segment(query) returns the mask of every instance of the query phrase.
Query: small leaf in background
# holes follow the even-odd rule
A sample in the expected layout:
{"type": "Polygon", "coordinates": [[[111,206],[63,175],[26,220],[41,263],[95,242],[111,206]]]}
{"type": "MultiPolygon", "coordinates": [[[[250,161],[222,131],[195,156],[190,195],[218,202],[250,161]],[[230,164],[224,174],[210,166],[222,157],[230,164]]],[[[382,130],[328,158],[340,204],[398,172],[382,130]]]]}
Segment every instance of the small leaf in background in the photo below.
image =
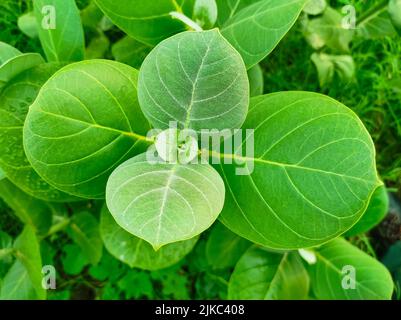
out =
{"type": "Polygon", "coordinates": [[[399,35],[401,36],[401,0],[390,0],[389,4],[388,9],[390,16],[392,22],[399,35]]]}
{"type": "Polygon", "coordinates": [[[44,51],[49,62],[58,62],[79,61],[84,59],[84,34],[79,11],[74,0],[34,0],[34,12],[39,28],[39,37],[44,51]]]}
{"type": "Polygon", "coordinates": [[[221,30],[223,35],[238,51],[241,55],[248,69],[264,59],[277,45],[294,24],[302,10],[306,0],[297,0],[283,3],[283,0],[272,0],[268,1],[259,1],[241,10],[237,13],[225,23],[221,30]]]}
{"type": "Polygon", "coordinates": [[[92,265],[96,265],[100,261],[102,254],[103,248],[103,244],[100,235],[99,228],[99,224],[96,218],[91,214],[87,212],[80,212],[82,213],[77,213],[72,217],[71,222],[69,226],[70,234],[75,243],[80,247],[87,260],[89,260],[92,265]]]}
{"type": "Polygon", "coordinates": [[[24,223],[34,228],[38,234],[43,235],[49,230],[52,222],[52,213],[47,203],[28,195],[14,185],[7,179],[0,180],[0,197],[6,202],[9,207],[13,209],[14,214],[24,223]]]}
{"type": "Polygon", "coordinates": [[[325,87],[329,85],[333,82],[335,74],[337,75],[339,80],[345,83],[349,82],[354,78],[355,74],[355,64],[352,56],[346,55],[330,55],[323,53],[312,53],[311,59],[314,64],[316,68],[318,73],[319,81],[321,87],[325,87]]]}
{"type": "Polygon", "coordinates": [[[139,299],[141,298],[154,299],[154,294],[153,285],[150,278],[150,275],[146,272],[133,269],[128,272],[120,281],[119,279],[118,285],[119,289],[125,293],[125,299],[139,299]]]}
{"type": "Polygon", "coordinates": [[[36,294],[39,299],[46,299],[46,292],[42,285],[42,263],[39,244],[38,240],[36,236],[33,228],[29,226],[25,226],[21,234],[17,238],[14,243],[15,255],[18,260],[23,264],[27,271],[30,280],[35,290],[36,294]]]}
{"type": "Polygon", "coordinates": [[[99,7],[112,22],[131,37],[143,43],[153,46],[172,35],[186,30],[186,26],[181,21],[173,19],[168,13],[175,11],[182,12],[189,17],[192,16],[193,1],[180,1],[180,5],[177,1],[154,0],[150,1],[134,0],[120,0],[117,2],[113,0],[94,0],[99,7]]]}
{"type": "Polygon", "coordinates": [[[218,14],[216,0],[195,0],[193,15],[193,19],[201,28],[206,29],[211,29],[214,25],[216,23],[218,14]]]}
{"type": "Polygon", "coordinates": [[[19,50],[8,44],[0,41],[0,68],[10,59],[14,57],[22,54],[19,50]]]}
{"type": "Polygon", "coordinates": [[[342,53],[349,52],[349,44],[353,38],[354,30],[345,28],[343,24],[343,16],[333,8],[329,7],[324,11],[323,15],[312,19],[308,19],[304,26],[304,33],[308,42],[314,49],[318,50],[325,46],[333,50],[337,53],[342,53]]]}
{"type": "Polygon", "coordinates": [[[14,78],[5,86],[0,94],[0,164],[6,173],[9,180],[25,192],[37,198],[48,201],[71,201],[76,200],[73,196],[63,193],[46,183],[35,171],[30,164],[25,154],[23,144],[23,125],[30,106],[36,98],[41,87],[61,66],[54,63],[41,64],[23,72],[14,78]]]}
{"type": "Polygon", "coordinates": [[[110,41],[109,40],[103,33],[99,32],[97,37],[93,37],[90,42],[85,51],[85,59],[97,59],[104,58],[108,50],[110,45],[110,41]]]}
{"type": "Polygon", "coordinates": [[[251,97],[255,96],[262,95],[264,90],[264,82],[263,71],[259,64],[252,67],[252,68],[248,70],[248,75],[250,86],[250,95],[251,97]]]}
{"type": "Polygon", "coordinates": [[[89,270],[89,274],[94,278],[100,281],[108,280],[111,282],[113,282],[120,278],[127,270],[125,266],[112,256],[105,251],[100,261],[97,265],[91,266],[89,270]]]}
{"type": "Polygon", "coordinates": [[[24,126],[24,142],[25,152],[32,166],[44,180],[63,191],[85,198],[100,199],[104,198],[105,186],[110,173],[121,163],[144,150],[147,145],[145,136],[149,129],[149,125],[142,113],[136,98],[136,87],[138,71],[126,65],[113,61],[96,59],[71,64],[59,70],[41,89],[37,98],[30,108],[24,126]]]}
{"type": "Polygon", "coordinates": [[[4,62],[0,66],[0,90],[11,80],[18,75],[23,72],[27,70],[45,62],[40,54],[36,53],[23,53],[10,58],[4,62]]]}
{"type": "Polygon", "coordinates": [[[82,23],[84,27],[87,27],[95,30],[98,28],[101,21],[104,16],[103,12],[99,8],[94,1],[91,1],[85,8],[81,10],[80,14],[82,23]]]}
{"type": "MultiPolygon", "coordinates": [[[[11,236],[4,232],[0,230],[0,279],[2,279],[7,272],[13,260],[12,252],[13,240],[11,236]]],[[[0,288],[1,286],[1,280],[0,282],[0,288]]]]}
{"type": "Polygon", "coordinates": [[[0,181],[6,178],[6,175],[3,169],[1,167],[0,169],[0,181]]]}
{"type": "Polygon", "coordinates": [[[387,6],[383,6],[383,7],[373,12],[369,15],[358,21],[357,30],[356,30],[358,35],[366,39],[379,39],[387,36],[391,37],[397,35],[396,31],[390,17],[389,11],[387,6]]]}
{"type": "Polygon", "coordinates": [[[236,265],[229,281],[228,292],[228,298],[238,300],[298,300],[307,298],[309,290],[309,277],[298,254],[294,252],[278,253],[273,253],[262,247],[252,246],[245,253],[236,265]]]}
{"type": "Polygon", "coordinates": [[[149,53],[152,48],[128,36],[126,36],[121,39],[113,44],[111,50],[112,50],[112,54],[115,60],[129,65],[139,70],[144,60],[149,53]]]}
{"type": "Polygon", "coordinates": [[[18,26],[21,31],[29,37],[32,38],[37,38],[38,36],[38,25],[34,12],[28,12],[18,18],[18,26]]]}
{"type": "Polygon", "coordinates": [[[180,242],[170,244],[163,247],[156,252],[150,244],[143,240],[134,236],[119,226],[110,213],[105,205],[102,210],[100,224],[100,232],[106,248],[115,258],[127,264],[132,268],[135,267],[147,270],[155,270],[168,267],[176,263],[191,251],[197,242],[197,237],[180,242]]]}
{"type": "Polygon", "coordinates": [[[373,194],[370,200],[369,205],[367,209],[362,217],[350,230],[345,233],[345,236],[352,236],[366,232],[370,230],[375,226],[381,222],[387,214],[389,209],[389,197],[385,186],[384,185],[377,188],[373,194]]]}
{"type": "Polygon", "coordinates": [[[322,13],[323,13],[327,6],[327,4],[326,0],[308,0],[303,9],[304,12],[310,15],[318,15],[322,13]]]}
{"type": "Polygon", "coordinates": [[[313,265],[309,266],[308,270],[310,274],[313,293],[317,299],[332,300],[384,300],[391,299],[394,285],[389,271],[379,262],[343,239],[338,238],[316,249],[317,263],[313,265]]]}
{"type": "Polygon", "coordinates": [[[82,272],[85,266],[89,265],[89,261],[83,253],[81,249],[78,245],[74,244],[68,244],[64,245],[62,249],[63,253],[61,260],[62,261],[63,269],[68,275],[77,275],[82,272]]]}
{"type": "Polygon", "coordinates": [[[213,228],[211,232],[207,241],[206,250],[207,259],[212,268],[218,269],[227,268],[233,267],[248,248],[252,244],[249,241],[235,234],[228,229],[221,223],[217,222],[213,228]]]}
{"type": "Polygon", "coordinates": [[[196,236],[211,226],[219,214],[224,204],[224,185],[223,181],[215,169],[208,164],[187,164],[189,165],[161,163],[152,164],[146,161],[146,155],[142,154],[127,161],[117,168],[111,175],[107,184],[106,197],[107,206],[117,223],[128,232],[148,242],[157,250],[167,244],[190,239],[196,236]]]}
{"type": "Polygon", "coordinates": [[[168,129],[170,121],[176,121],[179,129],[188,128],[195,130],[208,129],[231,129],[240,128],[246,116],[249,100],[249,85],[246,70],[240,55],[227,41],[216,28],[208,31],[198,32],[184,32],[169,38],[158,45],[146,58],[141,68],[138,84],[138,97],[142,110],[155,128],[168,129]]]}

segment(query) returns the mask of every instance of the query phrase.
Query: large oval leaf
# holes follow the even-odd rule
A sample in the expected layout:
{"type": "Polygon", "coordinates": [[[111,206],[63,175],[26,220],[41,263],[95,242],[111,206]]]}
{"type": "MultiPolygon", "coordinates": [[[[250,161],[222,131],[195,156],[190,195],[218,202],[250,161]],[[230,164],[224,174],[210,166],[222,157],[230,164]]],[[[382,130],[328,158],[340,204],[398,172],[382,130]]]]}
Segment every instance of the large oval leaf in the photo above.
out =
{"type": "Polygon", "coordinates": [[[227,199],[220,220],[234,232],[256,243],[275,248],[291,249],[310,247],[326,242],[351,228],[365,211],[372,193],[379,184],[375,166],[375,152],[373,143],[366,129],[354,113],[342,104],[328,97],[319,94],[304,92],[284,92],[251,98],[251,109],[243,128],[254,129],[254,156],[245,157],[236,155],[232,158],[245,162],[244,170],[248,170],[249,175],[236,176],[236,168],[232,165],[224,165],[221,170],[226,181],[227,199]]]}
{"type": "Polygon", "coordinates": [[[147,270],[155,270],[168,267],[176,263],[189,253],[197,242],[198,236],[188,240],[170,244],[163,247],[156,252],[149,243],[139,238],[134,236],[126,231],[118,225],[105,205],[102,210],[100,224],[100,230],[105,246],[110,253],[119,260],[129,265],[129,266],[147,270]]]}
{"type": "Polygon", "coordinates": [[[255,65],[267,56],[276,46],[293,25],[301,12],[306,0],[299,0],[287,1],[283,4],[283,0],[267,0],[260,1],[241,10],[225,23],[222,29],[223,36],[236,48],[243,58],[248,69],[255,65]]]}
{"type": "Polygon", "coordinates": [[[222,129],[239,128],[245,119],[247,111],[249,98],[249,85],[245,68],[240,56],[222,36],[218,30],[214,29],[210,31],[181,33],[162,42],[147,56],[141,68],[138,86],[138,92],[140,104],[145,114],[156,128],[169,128],[169,121],[177,121],[179,128],[190,128],[195,130],[206,129],[222,129]]]}
{"type": "Polygon", "coordinates": [[[39,26],[38,31],[40,40],[48,61],[60,62],[75,61],[79,61],[84,59],[84,34],[81,22],[80,13],[74,0],[34,0],[34,13],[39,26]]]}
{"type": "Polygon", "coordinates": [[[300,258],[295,252],[281,253],[273,253],[261,247],[253,246],[246,251],[237,264],[230,279],[228,289],[228,298],[239,300],[245,299],[260,300],[293,300],[306,299],[309,291],[309,278],[307,273],[300,258]]]}
{"type": "Polygon", "coordinates": [[[133,0],[121,0],[117,2],[113,0],[95,0],[98,5],[105,14],[120,28],[132,37],[144,43],[151,45],[155,45],[162,40],[176,33],[186,30],[186,26],[179,20],[174,20],[170,15],[171,11],[184,12],[188,17],[192,16],[193,0],[155,0],[151,1],[133,0]]]}
{"type": "Polygon", "coordinates": [[[125,162],[113,172],[108,181],[106,194],[107,206],[119,225],[132,234],[149,242],[157,251],[161,246],[171,243],[189,239],[199,234],[211,226],[222,209],[224,202],[224,183],[216,171],[209,164],[191,164],[187,165],[162,163],[152,164],[145,160],[147,155],[143,154],[125,162]]]}
{"type": "Polygon", "coordinates": [[[144,136],[149,128],[148,123],[142,114],[136,96],[137,70],[117,62],[102,60],[91,60],[69,65],[56,73],[41,89],[27,116],[24,128],[24,145],[27,156],[33,167],[43,179],[59,189],[78,196],[90,198],[103,198],[108,177],[115,167],[142,150],[147,140],[144,136]]]}
{"type": "Polygon", "coordinates": [[[314,294],[318,299],[349,300],[376,300],[391,299],[393,288],[393,282],[390,273],[381,263],[357,248],[348,243],[343,239],[339,238],[315,250],[317,260],[316,264],[310,266],[310,270],[312,289],[314,294]]]}
{"type": "Polygon", "coordinates": [[[23,147],[23,126],[29,107],[35,99],[41,87],[55,71],[59,69],[59,66],[54,64],[42,64],[20,74],[6,85],[0,95],[0,164],[11,181],[25,192],[37,198],[49,201],[69,201],[74,200],[73,196],[64,193],[54,188],[44,181],[35,171],[30,164],[25,154],[23,147]]]}

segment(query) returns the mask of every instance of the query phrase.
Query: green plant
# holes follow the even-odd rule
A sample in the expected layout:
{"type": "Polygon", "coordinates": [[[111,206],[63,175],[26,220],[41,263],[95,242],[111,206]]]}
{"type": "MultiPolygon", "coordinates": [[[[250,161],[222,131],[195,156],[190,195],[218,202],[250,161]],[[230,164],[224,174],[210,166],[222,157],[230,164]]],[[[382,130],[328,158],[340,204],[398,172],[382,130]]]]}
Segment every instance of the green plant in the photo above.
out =
{"type": "MultiPolygon", "coordinates": [[[[152,271],[172,266],[183,259],[206,260],[207,266],[195,262],[193,267],[206,273],[202,281],[210,281],[209,266],[213,269],[234,268],[233,274],[212,275],[228,287],[228,297],[242,299],[390,299],[393,291],[392,278],[383,265],[339,236],[367,231],[380,221],[386,211],[385,189],[377,174],[373,140],[357,115],[343,104],[323,94],[299,91],[280,92],[263,95],[263,74],[258,64],[274,49],[296,21],[307,1],[239,1],[235,7],[231,1],[122,1],[96,0],[82,11],[82,21],[95,35],[85,53],[84,32],[74,0],[35,0],[33,8],[38,28],[43,21],[43,5],[53,5],[56,12],[66,12],[59,21],[63,28],[37,29],[47,62],[38,54],[24,54],[1,42],[0,70],[0,163],[4,176],[0,183],[0,194],[26,226],[14,242],[5,235],[0,250],[0,265],[5,271],[0,293],[1,298],[46,298],[41,283],[42,258],[55,265],[54,256],[41,253],[39,243],[43,244],[61,230],[77,245],[64,246],[62,263],[67,274],[78,275],[90,263],[89,275],[101,281],[110,280],[103,297],[115,296],[118,287],[126,298],[155,297],[151,281],[172,281],[169,276],[141,271],[122,271],[115,283],[103,265],[114,259],[104,258],[103,245],[112,256],[130,267],[152,271]],[[96,47],[94,40],[104,38],[108,28],[103,13],[128,35],[112,46],[112,56],[141,69],[108,59],[81,60],[86,56],[104,57],[109,40],[96,47]],[[349,292],[343,280],[348,265],[358,273],[355,289],[349,292]],[[131,291],[129,283],[135,283],[144,291],[131,291]],[[135,47],[130,55],[124,55],[124,46],[135,47]],[[206,241],[204,232],[216,222],[206,241]],[[150,151],[155,156],[156,164],[148,160],[150,151]],[[226,147],[232,139],[235,146],[228,151],[226,147]],[[226,259],[219,261],[223,250],[226,259]]],[[[319,39],[327,37],[328,25],[339,19],[337,11],[320,3],[317,11],[308,3],[307,14],[324,14],[308,24],[309,35],[323,24],[325,28],[319,39]]],[[[348,74],[344,56],[329,56],[321,52],[313,61],[330,75],[320,76],[322,86],[334,73],[334,68],[348,74]]],[[[325,45],[347,50],[351,38],[336,32],[325,45]]]]}

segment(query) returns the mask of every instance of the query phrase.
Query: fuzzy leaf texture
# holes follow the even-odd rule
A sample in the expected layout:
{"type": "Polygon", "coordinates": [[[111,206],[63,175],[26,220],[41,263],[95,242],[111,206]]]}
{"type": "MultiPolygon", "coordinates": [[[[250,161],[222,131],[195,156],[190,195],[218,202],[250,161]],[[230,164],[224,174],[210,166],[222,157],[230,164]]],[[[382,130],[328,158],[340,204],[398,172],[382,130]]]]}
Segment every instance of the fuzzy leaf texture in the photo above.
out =
{"type": "Polygon", "coordinates": [[[143,154],[127,161],[115,170],[110,177],[107,186],[106,196],[107,205],[114,218],[120,226],[130,233],[150,243],[156,250],[167,244],[193,238],[211,226],[219,214],[224,204],[224,184],[218,173],[209,164],[170,164],[166,163],[152,164],[145,159],[147,155],[143,154]]]}
{"type": "Polygon", "coordinates": [[[241,58],[237,51],[225,40],[217,29],[209,31],[180,33],[160,43],[147,57],[142,65],[139,77],[138,90],[139,101],[143,111],[154,127],[162,129],[169,128],[169,121],[177,121],[178,128],[188,128],[196,130],[207,129],[221,129],[240,128],[246,116],[249,98],[249,85],[245,67],[241,58]]]}
{"type": "Polygon", "coordinates": [[[168,267],[176,263],[189,253],[198,241],[198,236],[188,240],[174,243],[164,246],[157,251],[146,241],[134,236],[119,226],[116,222],[106,206],[104,206],[101,213],[100,228],[101,235],[106,249],[117,259],[127,264],[132,268],[138,268],[146,270],[156,270],[168,267]]]}

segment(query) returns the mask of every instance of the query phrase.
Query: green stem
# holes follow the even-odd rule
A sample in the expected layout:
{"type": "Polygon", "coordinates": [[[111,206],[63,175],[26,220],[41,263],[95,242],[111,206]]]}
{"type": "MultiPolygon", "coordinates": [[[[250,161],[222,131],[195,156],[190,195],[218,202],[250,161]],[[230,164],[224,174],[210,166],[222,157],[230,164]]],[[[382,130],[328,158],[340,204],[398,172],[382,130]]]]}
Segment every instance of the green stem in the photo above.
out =
{"type": "Polygon", "coordinates": [[[190,30],[197,31],[203,31],[203,30],[198,24],[188,17],[182,13],[181,12],[173,11],[174,12],[170,12],[171,17],[179,20],[184,23],[184,24],[190,28],[190,30]]]}
{"type": "Polygon", "coordinates": [[[358,25],[362,24],[362,23],[378,13],[378,11],[380,11],[388,5],[389,0],[383,0],[380,2],[366,11],[366,12],[362,14],[358,20],[358,25]]]}
{"type": "Polygon", "coordinates": [[[42,239],[44,239],[51,236],[52,235],[59,232],[63,230],[70,224],[71,220],[68,218],[63,218],[61,221],[55,224],[50,228],[48,232],[42,239]]]}

